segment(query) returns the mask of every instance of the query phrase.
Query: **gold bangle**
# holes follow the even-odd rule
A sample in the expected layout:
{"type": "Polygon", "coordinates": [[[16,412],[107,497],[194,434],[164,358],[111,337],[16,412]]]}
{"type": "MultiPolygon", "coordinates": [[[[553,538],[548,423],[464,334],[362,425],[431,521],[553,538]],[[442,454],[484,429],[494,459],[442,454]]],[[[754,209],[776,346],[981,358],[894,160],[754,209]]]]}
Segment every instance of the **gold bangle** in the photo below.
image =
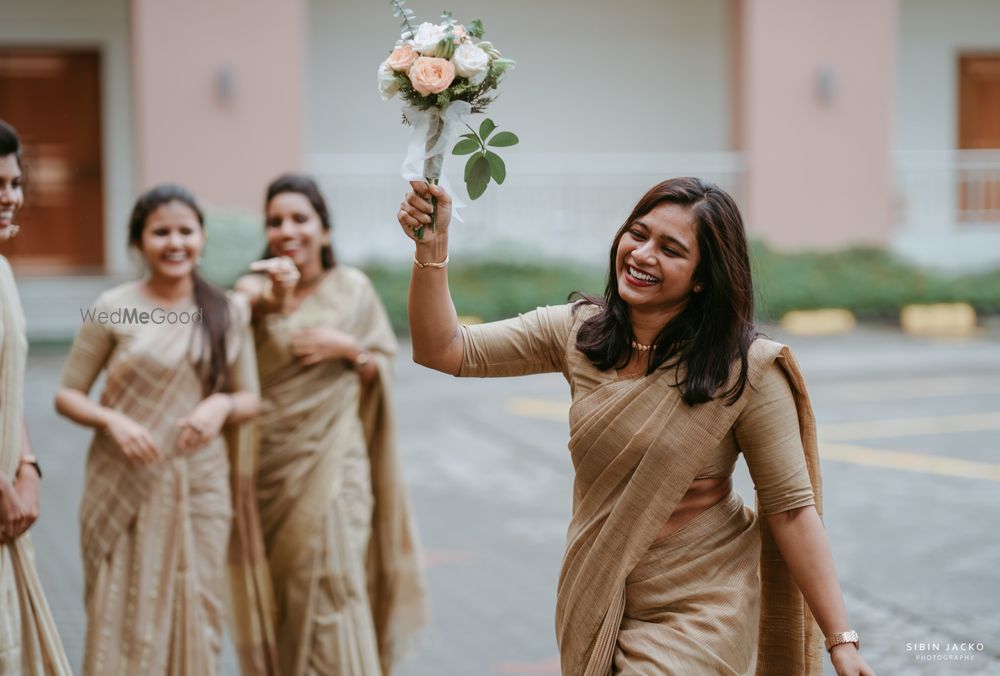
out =
{"type": "Polygon", "coordinates": [[[431,262],[425,263],[419,261],[416,257],[414,254],[413,262],[416,266],[422,269],[427,268],[432,268],[441,269],[447,266],[450,256],[446,254],[446,256],[444,260],[440,262],[436,263],[431,262]]]}
{"type": "Polygon", "coordinates": [[[21,467],[25,465],[30,465],[34,468],[39,479],[42,479],[42,473],[39,464],[35,455],[29,454],[30,455],[21,456],[18,467],[15,473],[15,480],[19,477],[21,467]]]}

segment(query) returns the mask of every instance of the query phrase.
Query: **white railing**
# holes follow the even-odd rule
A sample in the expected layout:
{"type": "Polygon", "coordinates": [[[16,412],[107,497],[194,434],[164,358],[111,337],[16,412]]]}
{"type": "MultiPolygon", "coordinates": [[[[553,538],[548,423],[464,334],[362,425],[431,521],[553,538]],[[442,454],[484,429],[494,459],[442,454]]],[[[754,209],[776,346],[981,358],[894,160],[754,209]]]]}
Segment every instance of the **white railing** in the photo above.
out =
{"type": "MultiPolygon", "coordinates": [[[[461,211],[465,222],[452,225],[451,251],[466,258],[507,256],[540,259],[562,258],[599,265],[604,263],[613,234],[642,194],[656,183],[672,176],[693,175],[715,182],[741,202],[744,181],[742,157],[737,153],[527,154],[514,147],[503,153],[507,162],[507,179],[503,187],[491,184],[485,195],[461,211]]],[[[412,254],[412,248],[399,229],[394,216],[407,186],[398,174],[402,155],[344,154],[316,154],[307,157],[307,169],[316,176],[332,205],[339,254],[347,261],[381,260],[402,261],[412,254]]],[[[461,173],[464,166],[463,157],[449,157],[445,165],[452,187],[465,196],[461,173]]]]}
{"type": "Polygon", "coordinates": [[[943,228],[994,227],[1000,229],[1000,150],[946,150],[942,151],[905,151],[896,154],[897,225],[904,228],[943,228]]]}
{"type": "Polygon", "coordinates": [[[930,265],[958,270],[1000,264],[1000,150],[943,150],[939,151],[902,151],[895,154],[895,233],[893,245],[898,252],[916,261],[930,265]]]}

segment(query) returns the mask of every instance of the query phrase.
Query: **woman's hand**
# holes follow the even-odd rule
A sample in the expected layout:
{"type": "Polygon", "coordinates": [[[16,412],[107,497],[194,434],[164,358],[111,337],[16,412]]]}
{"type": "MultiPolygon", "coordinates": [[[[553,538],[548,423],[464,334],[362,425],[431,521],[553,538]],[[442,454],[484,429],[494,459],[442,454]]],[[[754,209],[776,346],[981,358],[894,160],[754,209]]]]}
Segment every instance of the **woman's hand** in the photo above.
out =
{"type": "Polygon", "coordinates": [[[147,465],[160,461],[162,456],[147,429],[127,416],[115,410],[105,409],[105,420],[104,429],[121,451],[128,461],[135,465],[147,465]]]}
{"type": "Polygon", "coordinates": [[[181,419],[176,424],[182,429],[177,442],[179,450],[186,453],[201,448],[219,435],[229,415],[233,410],[233,401],[228,394],[216,393],[202,400],[189,415],[181,419]]]}
{"type": "Polygon", "coordinates": [[[33,506],[27,502],[21,492],[17,490],[16,485],[11,483],[6,476],[0,473],[0,544],[8,544],[25,532],[34,522],[38,515],[37,492],[33,506]]]}
{"type": "Polygon", "coordinates": [[[301,277],[299,270],[292,259],[287,256],[281,256],[251,263],[250,270],[267,274],[271,281],[271,289],[277,304],[282,305],[292,297],[301,277]]]}
{"type": "Polygon", "coordinates": [[[326,361],[342,359],[353,359],[360,351],[356,341],[353,336],[344,332],[328,328],[317,327],[302,330],[294,334],[291,338],[291,353],[298,358],[303,365],[311,365],[326,361]]]}
{"type": "Polygon", "coordinates": [[[452,199],[442,187],[422,182],[410,181],[411,191],[406,194],[397,213],[397,218],[407,236],[422,245],[433,243],[435,239],[446,237],[452,213],[452,199]],[[429,228],[433,208],[431,202],[432,195],[436,200],[436,222],[434,231],[429,228]],[[415,231],[424,226],[422,238],[418,238],[415,231]]]}
{"type": "Polygon", "coordinates": [[[831,653],[831,661],[838,676],[875,676],[875,672],[870,668],[861,656],[856,646],[852,642],[833,646],[831,653]]]}
{"type": "Polygon", "coordinates": [[[37,519],[40,513],[40,478],[34,466],[30,464],[22,463],[14,483],[14,489],[27,511],[27,522],[23,524],[23,528],[18,535],[28,530],[37,519]]]}

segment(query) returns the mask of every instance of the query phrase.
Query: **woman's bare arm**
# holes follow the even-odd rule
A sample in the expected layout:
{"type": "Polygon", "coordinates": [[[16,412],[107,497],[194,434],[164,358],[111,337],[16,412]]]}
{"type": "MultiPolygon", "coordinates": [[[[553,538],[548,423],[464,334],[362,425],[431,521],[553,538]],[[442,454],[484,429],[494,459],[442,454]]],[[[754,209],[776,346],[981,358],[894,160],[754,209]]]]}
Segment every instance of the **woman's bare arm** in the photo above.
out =
{"type": "Polygon", "coordinates": [[[406,196],[397,215],[404,232],[416,243],[415,258],[411,274],[408,302],[408,315],[415,363],[456,376],[461,368],[463,356],[463,341],[448,283],[447,266],[433,267],[444,263],[448,256],[448,228],[451,216],[451,198],[442,188],[421,182],[411,182],[412,189],[406,196]],[[432,193],[437,201],[436,228],[424,227],[422,240],[416,237],[414,230],[422,225],[428,226],[432,209],[430,199],[432,193]]]}

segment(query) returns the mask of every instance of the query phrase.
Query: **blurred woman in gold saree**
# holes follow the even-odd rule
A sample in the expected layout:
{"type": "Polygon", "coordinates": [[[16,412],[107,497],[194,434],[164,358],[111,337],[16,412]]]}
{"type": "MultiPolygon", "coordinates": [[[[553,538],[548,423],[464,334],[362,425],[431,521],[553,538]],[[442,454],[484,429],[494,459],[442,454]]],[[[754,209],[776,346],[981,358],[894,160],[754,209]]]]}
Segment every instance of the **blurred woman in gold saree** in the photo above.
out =
{"type": "MultiPolygon", "coordinates": [[[[28,532],[38,515],[40,471],[30,447],[23,415],[24,398],[23,387],[28,346],[25,331],[25,320],[11,268],[6,258],[0,255],[0,674],[12,676],[64,676],[71,672],[36,570],[34,549],[28,532]]],[[[0,119],[0,241],[6,241],[17,234],[18,228],[14,220],[23,203],[21,144],[15,130],[0,119]]]]}
{"type": "Polygon", "coordinates": [[[181,187],[156,187],[138,199],[130,220],[130,242],[141,252],[150,271],[147,279],[123,284],[102,294],[84,318],[67,361],[56,403],[61,414],[97,430],[87,458],[85,486],[80,512],[87,618],[84,674],[211,674],[218,673],[228,567],[232,593],[235,643],[245,673],[276,674],[271,629],[271,604],[253,493],[254,456],[243,422],[257,414],[259,403],[249,309],[241,296],[227,297],[199,277],[194,267],[204,243],[203,217],[192,196],[181,187]],[[86,396],[102,370],[107,380],[99,404],[86,396]]]}
{"type": "Polygon", "coordinates": [[[397,345],[384,310],[368,279],[360,271],[333,262],[328,209],[315,183],[307,177],[291,175],[278,178],[268,189],[266,204],[267,258],[251,266],[266,275],[248,275],[236,285],[252,299],[261,389],[259,499],[263,529],[278,610],[276,628],[282,674],[340,674],[358,676],[388,674],[425,620],[425,596],[418,544],[396,454],[390,393],[391,361],[397,345]]]}

